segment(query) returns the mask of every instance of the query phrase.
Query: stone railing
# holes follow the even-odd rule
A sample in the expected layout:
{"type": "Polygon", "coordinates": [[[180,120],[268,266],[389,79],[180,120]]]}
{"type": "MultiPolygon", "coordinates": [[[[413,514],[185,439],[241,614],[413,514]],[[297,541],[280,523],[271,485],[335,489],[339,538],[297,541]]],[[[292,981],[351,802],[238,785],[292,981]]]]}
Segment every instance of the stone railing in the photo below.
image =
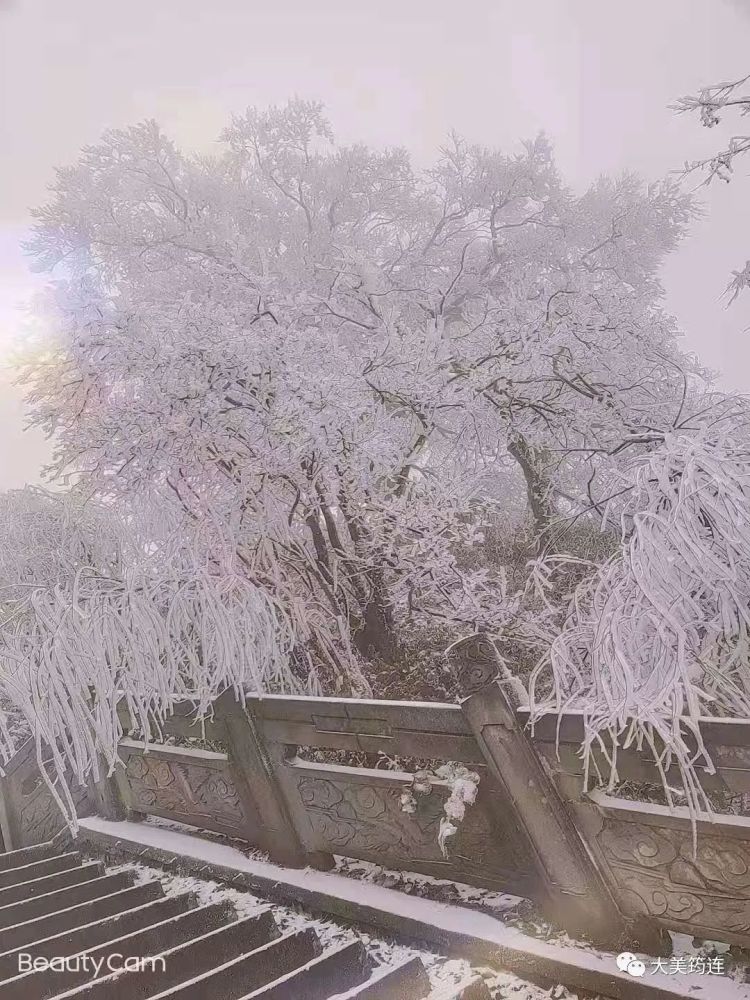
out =
{"type": "MultiPolygon", "coordinates": [[[[112,817],[154,815],[245,840],[284,865],[331,868],[334,854],[532,897],[553,921],[604,943],[626,942],[661,951],[667,929],[750,947],[750,817],[719,814],[699,816],[694,827],[686,810],[624,799],[598,791],[584,794],[581,757],[582,719],[576,713],[544,718],[530,730],[527,710],[509,700],[492,644],[479,635],[453,646],[452,657],[466,695],[459,705],[276,696],[249,697],[243,707],[227,693],[214,704],[211,718],[196,721],[192,706],[178,704],[164,731],[170,742],[147,747],[132,738],[122,739],[117,776],[82,795],[82,805],[112,817]],[[437,837],[450,782],[436,778],[421,783],[406,810],[402,798],[423,762],[456,762],[479,774],[478,796],[442,852],[437,837]],[[371,766],[378,755],[398,763],[399,771],[371,766]],[[195,737],[212,750],[194,748],[195,737]]],[[[34,754],[28,751],[0,780],[0,821],[6,849],[37,842],[55,831],[54,804],[35,780],[34,754]]],[[[705,789],[711,793],[750,794],[750,723],[711,718],[701,725],[703,738],[716,764],[716,774],[705,774],[705,789]]],[[[620,778],[661,786],[660,766],[646,753],[619,750],[617,762],[620,778]]],[[[124,707],[120,715],[125,733],[133,727],[124,707]]],[[[606,760],[596,753],[597,763],[606,780],[606,760]]]]}
{"type": "MultiPolygon", "coordinates": [[[[29,738],[21,747],[4,769],[4,773],[0,779],[0,850],[7,851],[42,843],[52,838],[64,825],[63,818],[50,787],[43,778],[38,765],[35,741],[29,738]]],[[[69,782],[78,815],[83,816],[95,811],[99,804],[92,789],[69,782]]],[[[48,773],[54,777],[54,768],[48,767],[48,773]]]]}

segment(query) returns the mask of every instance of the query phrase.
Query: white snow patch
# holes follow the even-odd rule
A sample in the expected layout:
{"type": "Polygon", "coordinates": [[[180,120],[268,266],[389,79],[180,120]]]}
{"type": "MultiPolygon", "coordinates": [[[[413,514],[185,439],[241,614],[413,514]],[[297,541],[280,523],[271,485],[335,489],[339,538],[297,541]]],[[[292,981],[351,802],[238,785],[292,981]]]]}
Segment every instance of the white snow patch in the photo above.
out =
{"type": "MultiPolygon", "coordinates": [[[[415,895],[421,898],[433,898],[432,894],[439,895],[443,889],[447,894],[454,895],[459,904],[472,905],[495,911],[499,917],[503,914],[514,909],[524,902],[523,897],[508,893],[474,886],[448,879],[443,879],[425,874],[386,868],[367,861],[336,855],[336,870],[347,877],[368,882],[375,882],[384,887],[415,895]]],[[[453,902],[453,900],[440,900],[444,902],[453,902]]]]}
{"type": "MultiPolygon", "coordinates": [[[[234,848],[168,829],[125,821],[113,822],[93,816],[81,820],[81,828],[161,850],[176,857],[192,858],[305,890],[312,891],[423,923],[454,934],[473,936],[499,948],[512,948],[542,959],[566,962],[627,984],[631,983],[630,977],[616,969],[613,955],[586,950],[576,946],[547,942],[526,935],[515,928],[506,926],[494,917],[462,907],[438,903],[335,874],[306,869],[287,869],[271,863],[247,858],[234,848]]],[[[685,974],[678,977],[659,977],[659,989],[694,1000],[750,1000],[750,987],[724,977],[685,974]]]]}

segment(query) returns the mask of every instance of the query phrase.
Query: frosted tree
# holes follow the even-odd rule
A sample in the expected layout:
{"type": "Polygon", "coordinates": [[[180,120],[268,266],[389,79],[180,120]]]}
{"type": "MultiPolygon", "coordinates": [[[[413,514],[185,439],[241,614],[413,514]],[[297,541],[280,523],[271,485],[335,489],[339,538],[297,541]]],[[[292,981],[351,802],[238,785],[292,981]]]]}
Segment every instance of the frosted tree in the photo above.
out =
{"type": "MultiPolygon", "coordinates": [[[[719,125],[726,113],[742,117],[750,115],[750,75],[733,81],[715,84],[702,88],[697,95],[684,96],[673,105],[673,109],[681,113],[697,112],[704,127],[713,128],[719,125]]],[[[737,134],[731,137],[727,145],[710,158],[686,163],[685,174],[700,171],[705,174],[705,185],[716,179],[729,183],[733,176],[736,160],[750,151],[750,135],[737,134]]],[[[743,289],[750,285],[750,259],[742,268],[734,272],[727,290],[733,302],[743,289]]]]}
{"type": "MultiPolygon", "coordinates": [[[[574,592],[561,622],[558,607],[549,605],[544,654],[531,680],[531,699],[537,714],[572,707],[584,710],[587,736],[584,746],[588,761],[592,747],[605,750],[611,762],[610,784],[617,782],[617,746],[649,746],[665,772],[671,760],[679,766],[692,808],[710,808],[697,777],[696,767],[714,768],[701,737],[698,719],[706,714],[750,718],[750,535],[750,410],[747,399],[715,396],[703,411],[691,415],[649,451],[620,470],[624,501],[619,512],[621,542],[618,551],[602,565],[592,567],[574,592]]],[[[562,556],[539,567],[537,581],[542,590],[566,559],[562,556]]]]}
{"type": "Polygon", "coordinates": [[[121,731],[115,706],[122,697],[147,741],[157,736],[175,701],[192,700],[200,717],[222,690],[233,689],[240,700],[250,690],[309,691],[308,678],[296,678],[290,667],[291,633],[280,609],[234,567],[232,549],[203,551],[195,534],[186,547],[180,523],[161,508],[157,516],[142,502],[134,501],[124,518],[114,508],[87,500],[79,493],[55,494],[29,489],[0,495],[3,529],[0,551],[0,755],[5,763],[17,748],[18,728],[9,726],[9,718],[26,720],[21,735],[33,736],[42,773],[69,822],[76,821],[70,784],[114,768],[121,731]],[[42,762],[51,750],[52,767],[42,762]]]}
{"type": "Polygon", "coordinates": [[[453,373],[467,395],[486,410],[493,425],[501,427],[504,447],[523,472],[529,505],[543,549],[560,537],[553,523],[565,512],[578,516],[606,494],[605,481],[611,458],[626,450],[646,446],[680,417],[686,393],[696,391],[701,375],[693,361],[680,354],[674,322],[660,309],[659,265],[681,238],[692,215],[691,203],[668,182],[646,188],[633,176],[600,181],[580,198],[574,198],[557,177],[548,144],[540,138],[517,157],[504,157],[454,141],[434,174],[441,202],[449,207],[445,227],[463,234],[469,212],[475,214],[476,240],[470,256],[461,250],[461,270],[452,289],[453,373]]]}
{"type": "Polygon", "coordinates": [[[481,546],[482,509],[503,510],[519,496],[530,510],[541,550],[557,547],[567,522],[598,510],[622,456],[648,447],[675,424],[695,378],[693,362],[680,355],[674,323],[661,309],[657,267],[685,232],[691,203],[668,183],[646,187],[632,177],[600,182],[579,198],[560,182],[548,142],[540,138],[513,155],[468,146],[454,136],[431,169],[415,174],[404,151],[336,145],[319,105],[296,100],[282,109],[252,110],[232,121],[214,158],[184,155],[151,123],[108,133],[72,167],[59,171],[51,204],[39,210],[32,250],[38,268],[53,274],[46,305],[55,339],[29,363],[26,377],[35,418],[58,442],[56,474],[73,474],[88,490],[124,505],[144,489],[173,505],[209,551],[211,536],[229,546],[245,580],[268,594],[289,620],[295,639],[293,659],[299,674],[316,673],[328,690],[366,690],[362,662],[397,660],[403,631],[414,621],[441,622],[454,629],[501,629],[516,612],[499,572],[461,560],[460,552],[481,546]]]}

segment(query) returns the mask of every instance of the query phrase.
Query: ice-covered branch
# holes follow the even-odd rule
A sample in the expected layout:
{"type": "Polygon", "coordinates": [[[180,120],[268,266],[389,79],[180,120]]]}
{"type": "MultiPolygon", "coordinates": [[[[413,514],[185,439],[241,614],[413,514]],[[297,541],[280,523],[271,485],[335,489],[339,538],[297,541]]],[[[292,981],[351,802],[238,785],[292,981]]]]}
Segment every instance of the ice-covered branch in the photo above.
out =
{"type": "MultiPolygon", "coordinates": [[[[532,678],[530,694],[538,712],[574,707],[585,712],[587,755],[604,733],[620,745],[657,745],[664,748],[663,764],[671,757],[680,766],[694,806],[706,806],[693,771],[694,764],[710,765],[696,721],[707,714],[750,717],[750,419],[747,405],[738,400],[695,432],[674,432],[648,454],[634,461],[626,474],[631,487],[621,514],[622,539],[619,551],[577,585],[560,633],[550,636],[550,647],[532,678]],[[552,675],[552,692],[538,698],[543,677],[552,675]]],[[[541,575],[542,586],[549,586],[550,573],[541,575]]]]}

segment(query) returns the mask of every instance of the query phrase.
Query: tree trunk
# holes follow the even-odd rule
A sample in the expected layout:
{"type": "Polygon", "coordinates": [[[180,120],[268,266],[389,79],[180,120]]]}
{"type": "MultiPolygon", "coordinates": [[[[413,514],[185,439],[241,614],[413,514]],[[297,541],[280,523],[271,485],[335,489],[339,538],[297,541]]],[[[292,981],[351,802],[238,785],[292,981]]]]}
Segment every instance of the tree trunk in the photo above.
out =
{"type": "Polygon", "coordinates": [[[369,575],[371,586],[371,592],[363,607],[362,625],[355,633],[354,638],[355,646],[362,655],[369,659],[375,656],[387,663],[393,663],[397,657],[399,647],[395,633],[392,614],[385,595],[386,589],[380,571],[374,571],[369,575]]]}
{"type": "MultiPolygon", "coordinates": [[[[353,636],[355,646],[362,656],[369,659],[375,656],[387,663],[393,663],[397,658],[399,646],[394,627],[392,612],[387,597],[387,586],[379,567],[366,570],[362,577],[362,585],[356,589],[360,610],[360,623],[353,636]]],[[[361,518],[352,512],[345,491],[341,489],[339,495],[339,507],[351,539],[356,555],[369,562],[373,561],[373,553],[367,549],[369,533],[361,518]]]]}
{"type": "Polygon", "coordinates": [[[551,486],[548,478],[541,468],[540,453],[521,435],[516,435],[509,440],[508,451],[520,466],[526,483],[527,495],[537,535],[537,548],[540,553],[548,546],[550,539],[550,529],[555,514],[554,503],[551,497],[551,486]]]}

